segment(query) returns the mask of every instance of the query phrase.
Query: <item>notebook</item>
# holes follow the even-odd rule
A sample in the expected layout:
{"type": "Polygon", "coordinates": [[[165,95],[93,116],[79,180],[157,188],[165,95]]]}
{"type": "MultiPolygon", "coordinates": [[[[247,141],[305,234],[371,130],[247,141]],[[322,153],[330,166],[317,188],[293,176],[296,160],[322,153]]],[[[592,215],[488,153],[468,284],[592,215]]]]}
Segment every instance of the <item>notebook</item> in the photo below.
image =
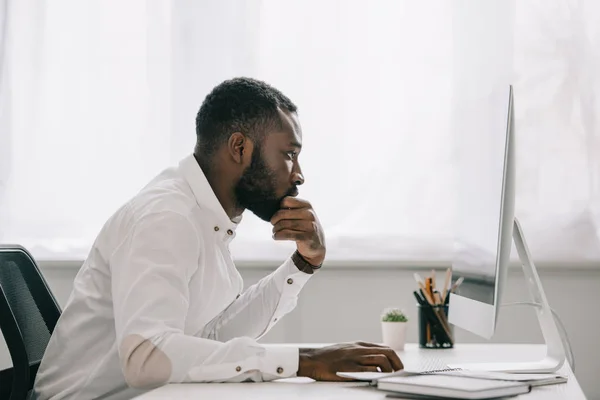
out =
{"type": "Polygon", "coordinates": [[[516,381],[528,384],[533,387],[538,386],[566,383],[568,379],[567,375],[538,373],[537,374],[515,373],[496,372],[478,371],[455,370],[453,371],[440,372],[439,374],[455,376],[465,376],[465,377],[505,381],[516,381]]]}
{"type": "Polygon", "coordinates": [[[503,397],[510,397],[531,392],[531,386],[524,382],[512,381],[492,380],[459,376],[432,374],[422,374],[420,375],[400,376],[384,378],[377,380],[377,389],[384,391],[393,392],[405,395],[413,395],[417,397],[422,397],[442,399],[457,399],[476,400],[495,399],[503,397]]]}

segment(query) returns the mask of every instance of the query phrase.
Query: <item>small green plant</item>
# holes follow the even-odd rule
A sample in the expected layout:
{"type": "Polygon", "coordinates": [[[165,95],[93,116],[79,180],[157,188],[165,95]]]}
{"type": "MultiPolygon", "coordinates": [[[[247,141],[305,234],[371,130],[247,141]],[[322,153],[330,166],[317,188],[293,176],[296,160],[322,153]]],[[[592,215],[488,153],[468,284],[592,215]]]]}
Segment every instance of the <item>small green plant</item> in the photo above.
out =
{"type": "Polygon", "coordinates": [[[407,317],[403,311],[397,308],[389,308],[385,309],[382,315],[382,321],[385,322],[407,322],[408,318],[407,317]]]}

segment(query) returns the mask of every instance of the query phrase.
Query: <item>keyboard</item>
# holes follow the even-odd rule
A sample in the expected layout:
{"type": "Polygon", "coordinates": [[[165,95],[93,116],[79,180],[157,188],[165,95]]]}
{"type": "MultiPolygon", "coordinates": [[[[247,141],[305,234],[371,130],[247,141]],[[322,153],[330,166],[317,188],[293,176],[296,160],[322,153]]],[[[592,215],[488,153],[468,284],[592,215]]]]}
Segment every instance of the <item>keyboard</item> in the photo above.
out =
{"type": "Polygon", "coordinates": [[[402,364],[404,364],[404,371],[409,372],[416,372],[420,373],[427,372],[433,372],[446,371],[451,369],[447,364],[438,358],[425,353],[421,353],[418,358],[402,360],[402,364]]]}
{"type": "Polygon", "coordinates": [[[447,364],[430,352],[420,352],[413,355],[413,357],[403,357],[402,360],[404,367],[404,371],[414,373],[433,372],[437,372],[451,370],[447,364]]]}
{"type": "Polygon", "coordinates": [[[414,354],[412,357],[406,356],[402,358],[404,369],[399,371],[387,373],[388,372],[353,372],[351,373],[339,372],[338,375],[344,377],[365,381],[369,381],[373,384],[376,384],[376,380],[386,377],[399,376],[406,376],[416,374],[456,371],[457,369],[448,368],[449,366],[430,352],[420,352],[414,354]]]}

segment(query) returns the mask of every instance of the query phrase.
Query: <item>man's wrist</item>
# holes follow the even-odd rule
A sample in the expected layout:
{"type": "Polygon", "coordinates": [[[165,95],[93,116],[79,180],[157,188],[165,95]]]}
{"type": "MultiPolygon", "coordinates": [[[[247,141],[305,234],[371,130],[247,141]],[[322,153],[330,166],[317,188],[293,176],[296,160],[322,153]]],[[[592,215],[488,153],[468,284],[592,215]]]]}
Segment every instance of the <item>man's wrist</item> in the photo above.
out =
{"type": "Polygon", "coordinates": [[[312,349],[305,349],[301,348],[299,351],[299,368],[298,366],[297,376],[302,377],[310,377],[314,375],[314,366],[312,361],[311,356],[312,349]]]}
{"type": "Polygon", "coordinates": [[[292,260],[298,269],[303,272],[311,274],[317,269],[321,268],[321,264],[317,265],[314,265],[310,263],[302,257],[302,256],[297,249],[293,254],[292,256],[292,260]]]}

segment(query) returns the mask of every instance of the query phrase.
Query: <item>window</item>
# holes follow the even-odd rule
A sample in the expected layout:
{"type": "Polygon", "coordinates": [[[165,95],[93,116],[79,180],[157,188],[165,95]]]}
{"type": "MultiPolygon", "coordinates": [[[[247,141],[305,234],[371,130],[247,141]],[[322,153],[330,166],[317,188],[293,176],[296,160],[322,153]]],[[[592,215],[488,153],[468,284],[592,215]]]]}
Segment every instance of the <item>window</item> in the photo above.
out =
{"type": "MultiPolygon", "coordinates": [[[[600,7],[592,1],[567,1],[553,8],[540,2],[475,2],[325,1],[165,2],[154,0],[112,2],[51,1],[47,2],[10,2],[1,50],[0,151],[0,241],[22,243],[41,259],[83,259],[105,220],[152,177],[192,151],[195,140],[194,117],[203,98],[214,85],[232,76],[245,75],[265,80],[285,92],[298,106],[306,144],[300,159],[307,179],[300,195],[312,202],[326,230],[329,260],[437,261],[451,258],[456,168],[453,152],[453,97],[465,81],[483,85],[512,76],[517,96],[518,164],[517,209],[535,260],[600,261],[600,131],[598,127],[600,83],[593,71],[600,71],[600,24],[592,20],[600,7]]],[[[270,226],[247,212],[231,251],[238,260],[282,260],[294,244],[271,241],[270,226]]]]}

